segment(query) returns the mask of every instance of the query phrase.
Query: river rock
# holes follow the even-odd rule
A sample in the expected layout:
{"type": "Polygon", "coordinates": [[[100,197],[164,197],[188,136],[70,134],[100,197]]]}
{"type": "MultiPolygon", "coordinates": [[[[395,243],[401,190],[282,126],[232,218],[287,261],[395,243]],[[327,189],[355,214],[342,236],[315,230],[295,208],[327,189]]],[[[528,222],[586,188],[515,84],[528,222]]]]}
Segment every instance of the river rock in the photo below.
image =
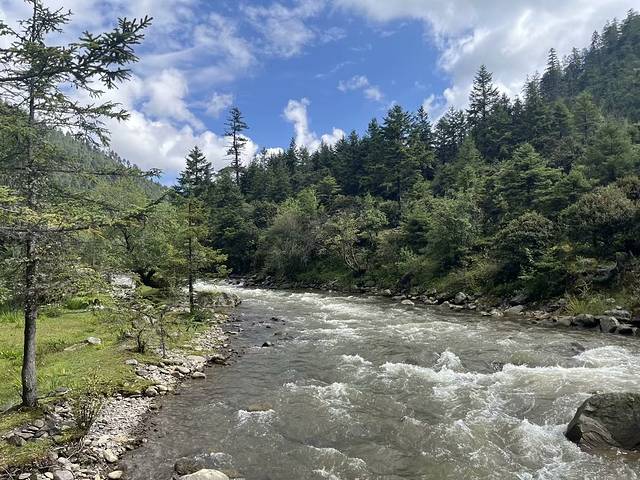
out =
{"type": "Polygon", "coordinates": [[[604,312],[605,315],[613,317],[620,321],[627,321],[631,320],[631,314],[629,311],[621,309],[611,309],[613,310],[608,310],[604,312]]]}
{"type": "Polygon", "coordinates": [[[106,462],[111,463],[115,463],[118,461],[118,457],[109,449],[107,449],[103,451],[103,457],[106,462]]]}
{"type": "Polygon", "coordinates": [[[578,409],[574,417],[569,424],[565,436],[585,450],[594,450],[610,448],[615,448],[627,450],[637,450],[640,446],[640,394],[634,393],[608,393],[593,396],[585,401],[578,409]]]}
{"type": "Polygon", "coordinates": [[[406,299],[404,300],[402,300],[401,303],[402,305],[406,305],[411,306],[415,305],[415,304],[412,300],[406,299]]]}
{"type": "Polygon", "coordinates": [[[229,480],[229,477],[223,473],[217,470],[204,469],[194,473],[180,477],[181,480],[229,480]]]}
{"type": "Polygon", "coordinates": [[[516,305],[505,310],[504,313],[508,315],[520,315],[524,310],[525,309],[524,305],[516,305]]]}
{"type": "Polygon", "coordinates": [[[617,328],[615,333],[626,336],[636,336],[638,331],[637,327],[632,327],[634,326],[623,324],[625,325],[621,325],[617,328]]]}
{"type": "Polygon", "coordinates": [[[192,379],[206,379],[206,374],[202,372],[193,372],[191,376],[192,379]]]}
{"type": "Polygon", "coordinates": [[[601,332],[606,333],[614,333],[619,326],[619,322],[615,317],[609,316],[599,316],[595,318],[599,321],[601,332]]]}
{"type": "Polygon", "coordinates": [[[268,347],[272,347],[273,345],[273,343],[269,341],[267,341],[263,343],[262,346],[264,348],[268,347]]]}
{"type": "Polygon", "coordinates": [[[53,472],[53,480],[74,480],[74,476],[73,473],[68,470],[57,470],[53,472]]]}
{"type": "Polygon", "coordinates": [[[116,470],[116,471],[111,472],[107,475],[108,479],[113,480],[118,480],[122,478],[124,474],[124,472],[120,470],[116,470]]]}
{"type": "Polygon", "coordinates": [[[246,411],[249,412],[260,412],[272,410],[272,405],[268,403],[264,402],[265,403],[257,403],[247,406],[246,411]]]}
{"type": "Polygon", "coordinates": [[[462,305],[463,304],[467,301],[468,297],[464,292],[458,292],[455,296],[453,302],[458,305],[462,305]]]}
{"type": "Polygon", "coordinates": [[[573,324],[579,327],[588,329],[597,327],[599,325],[599,321],[592,315],[588,314],[579,314],[573,318],[573,324]]]}
{"type": "Polygon", "coordinates": [[[145,390],[145,396],[150,397],[155,397],[159,394],[158,390],[154,387],[150,387],[145,390]]]}
{"type": "Polygon", "coordinates": [[[24,446],[26,442],[25,439],[18,435],[15,434],[10,436],[6,439],[8,443],[14,446],[20,447],[24,446]]]}

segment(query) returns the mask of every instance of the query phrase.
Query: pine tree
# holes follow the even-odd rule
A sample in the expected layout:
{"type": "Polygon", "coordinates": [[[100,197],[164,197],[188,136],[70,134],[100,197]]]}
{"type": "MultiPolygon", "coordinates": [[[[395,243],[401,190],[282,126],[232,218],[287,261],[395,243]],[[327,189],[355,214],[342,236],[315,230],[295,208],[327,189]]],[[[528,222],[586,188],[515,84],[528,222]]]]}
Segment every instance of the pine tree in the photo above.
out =
{"type": "Polygon", "coordinates": [[[467,116],[470,127],[476,131],[480,130],[485,127],[488,118],[494,106],[498,101],[500,96],[498,90],[493,84],[492,79],[492,75],[487,69],[485,65],[481,65],[475,77],[469,99],[469,107],[467,111],[467,116]]]}
{"type": "Polygon", "coordinates": [[[196,145],[189,153],[186,159],[184,170],[180,174],[176,190],[180,196],[177,203],[182,209],[185,228],[185,258],[184,262],[188,286],[189,308],[191,314],[195,314],[195,298],[194,285],[198,272],[212,263],[223,261],[217,252],[206,247],[202,244],[201,239],[206,238],[207,212],[204,206],[204,195],[209,192],[211,185],[210,163],[196,145]]]}
{"type": "Polygon", "coordinates": [[[205,194],[211,183],[212,174],[211,169],[211,163],[207,161],[205,156],[198,146],[194,146],[186,158],[185,168],[180,174],[176,188],[177,192],[184,196],[194,195],[196,197],[200,198],[205,194]]]}
{"type": "Polygon", "coordinates": [[[547,66],[541,80],[540,86],[541,94],[546,101],[551,102],[555,101],[562,96],[562,69],[556,53],[555,49],[551,48],[549,52],[547,66]]]}
{"type": "Polygon", "coordinates": [[[248,141],[248,140],[242,133],[248,129],[248,126],[244,120],[240,111],[237,107],[233,107],[230,111],[225,125],[227,128],[224,135],[230,139],[230,144],[227,151],[227,155],[232,156],[232,167],[234,171],[236,184],[240,185],[240,176],[242,169],[241,155],[248,141]]]}
{"type": "Polygon", "coordinates": [[[435,128],[435,145],[438,161],[443,164],[452,162],[456,156],[459,148],[466,136],[467,128],[467,124],[464,112],[461,110],[455,110],[452,106],[438,121],[435,128]]]}
{"type": "Polygon", "coordinates": [[[576,97],[573,107],[573,113],[575,126],[579,136],[583,145],[589,144],[598,128],[602,120],[600,111],[593,101],[593,97],[588,92],[584,92],[576,97]]]}
{"type": "Polygon", "coordinates": [[[142,172],[131,171],[124,166],[113,171],[98,171],[59,155],[49,133],[56,128],[64,128],[88,142],[108,144],[108,134],[103,125],[104,118],[120,120],[127,119],[127,113],[111,101],[83,106],[68,95],[71,90],[79,90],[94,98],[100,98],[102,88],[111,89],[130,77],[129,64],[137,61],[133,48],[142,41],[144,29],[150,25],[151,19],[132,20],[120,19],[116,28],[110,32],[97,35],[86,32],[75,42],[63,46],[53,39],[70,19],[70,12],[49,9],[39,0],[27,0],[32,10],[31,17],[21,22],[16,30],[0,22],[0,38],[5,46],[0,52],[0,86],[4,103],[12,109],[15,121],[1,124],[2,135],[15,140],[14,149],[3,167],[15,174],[12,187],[19,198],[8,211],[8,218],[4,218],[0,231],[19,241],[23,248],[24,282],[24,346],[22,376],[22,399],[24,406],[33,407],[37,405],[36,342],[36,328],[40,301],[43,291],[42,268],[56,253],[50,246],[66,235],[104,225],[113,224],[137,213],[127,213],[91,199],[91,190],[80,193],[68,191],[64,188],[70,178],[95,178],[101,176],[141,176],[142,172]]]}
{"type": "Polygon", "coordinates": [[[383,186],[387,193],[388,197],[396,201],[400,212],[402,211],[403,195],[417,180],[420,176],[420,166],[417,159],[413,156],[410,147],[410,142],[413,120],[410,114],[402,109],[399,105],[395,105],[389,111],[385,118],[382,130],[384,163],[386,172],[383,186]]]}
{"type": "Polygon", "coordinates": [[[427,149],[432,150],[434,141],[431,121],[430,121],[428,113],[422,104],[416,113],[414,123],[414,130],[418,138],[424,145],[427,149]]]}

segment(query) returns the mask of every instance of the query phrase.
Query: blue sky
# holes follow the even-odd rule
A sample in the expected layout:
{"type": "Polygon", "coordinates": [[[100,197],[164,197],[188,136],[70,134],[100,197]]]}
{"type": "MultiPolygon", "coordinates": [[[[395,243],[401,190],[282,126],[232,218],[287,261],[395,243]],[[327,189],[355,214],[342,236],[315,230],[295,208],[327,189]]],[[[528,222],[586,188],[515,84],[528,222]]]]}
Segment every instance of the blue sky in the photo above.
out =
{"type": "MultiPolygon", "coordinates": [[[[479,65],[485,62],[500,89],[511,96],[517,95],[527,74],[544,68],[548,49],[554,46],[562,56],[573,46],[586,46],[594,29],[600,29],[607,19],[623,17],[634,2],[629,0],[484,0],[210,0],[44,0],[52,8],[66,7],[75,13],[64,37],[52,41],[70,41],[85,29],[96,32],[110,28],[118,16],[138,17],[149,13],[155,21],[139,51],[140,58],[130,82],[103,97],[123,104],[132,114],[127,122],[107,124],[112,131],[112,148],[122,156],[145,168],[157,167],[164,170],[163,182],[170,183],[183,165],[184,156],[195,143],[202,148],[217,169],[227,164],[223,122],[229,106],[238,105],[250,126],[246,162],[258,149],[286,147],[292,137],[312,150],[323,141],[332,143],[353,129],[362,133],[372,117],[382,118],[394,101],[413,111],[423,104],[435,120],[449,106],[464,107],[473,76],[479,65]]],[[[0,0],[0,17],[9,24],[28,14],[28,5],[20,0],[0,0]]]]}

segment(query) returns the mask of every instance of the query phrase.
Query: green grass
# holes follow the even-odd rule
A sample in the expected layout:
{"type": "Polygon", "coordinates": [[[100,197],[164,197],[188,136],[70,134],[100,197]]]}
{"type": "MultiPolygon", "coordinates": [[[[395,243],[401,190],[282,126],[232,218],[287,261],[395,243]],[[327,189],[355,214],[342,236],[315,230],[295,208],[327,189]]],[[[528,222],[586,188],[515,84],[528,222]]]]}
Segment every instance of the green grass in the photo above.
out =
{"type": "MultiPolygon", "coordinates": [[[[45,396],[60,387],[70,388],[70,397],[79,397],[88,393],[97,392],[103,394],[140,392],[150,383],[139,378],[131,367],[125,364],[125,360],[133,358],[145,363],[159,364],[162,359],[152,354],[134,354],[131,341],[123,342],[122,331],[128,327],[122,323],[122,315],[52,307],[41,310],[37,325],[37,357],[38,389],[41,399],[40,404],[45,405],[54,398],[45,396]],[[103,344],[96,346],[85,344],[86,337],[99,337],[103,344]]],[[[0,412],[20,403],[20,379],[24,322],[21,312],[5,308],[0,311],[0,412]]],[[[49,441],[28,442],[24,447],[16,448],[0,440],[0,469],[29,463],[37,460],[45,454],[50,446],[49,441]]],[[[170,335],[166,342],[169,349],[190,342],[199,327],[188,320],[188,315],[170,314],[166,320],[170,335]]],[[[41,416],[42,410],[12,410],[0,415],[0,436],[15,428],[41,416]]],[[[152,352],[159,342],[154,336],[147,352],[152,352]]],[[[146,293],[154,296],[159,295],[159,290],[149,289],[146,293]]],[[[77,307],[80,302],[73,301],[69,306],[77,307]]],[[[70,439],[79,434],[70,432],[70,439]]]]}
{"type": "MultiPolygon", "coordinates": [[[[42,314],[38,320],[37,343],[37,358],[39,393],[43,396],[59,387],[69,387],[73,396],[83,395],[91,387],[91,381],[98,382],[103,393],[138,390],[146,386],[124,362],[128,358],[142,358],[133,354],[118,343],[118,328],[103,318],[90,312],[64,311],[58,316],[50,317],[42,314]],[[84,341],[88,336],[100,337],[103,343],[98,346],[84,345],[84,341]],[[64,350],[76,344],[82,344],[78,349],[64,350]]],[[[5,408],[20,403],[20,375],[22,356],[23,323],[21,315],[5,312],[0,317],[0,406],[5,408]]],[[[24,447],[16,449],[0,441],[0,466],[12,465],[27,462],[36,458],[46,449],[46,442],[30,442],[24,447]]],[[[0,415],[0,435],[40,415],[39,411],[16,411],[8,414],[0,415]]],[[[46,404],[48,400],[44,397],[41,402],[46,404]]]]}

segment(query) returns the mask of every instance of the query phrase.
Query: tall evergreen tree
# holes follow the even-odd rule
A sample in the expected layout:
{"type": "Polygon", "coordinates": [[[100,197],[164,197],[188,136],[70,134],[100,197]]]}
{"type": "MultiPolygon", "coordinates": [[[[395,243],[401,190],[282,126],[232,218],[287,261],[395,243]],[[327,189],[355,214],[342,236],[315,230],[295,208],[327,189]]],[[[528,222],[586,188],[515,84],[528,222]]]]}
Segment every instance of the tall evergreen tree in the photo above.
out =
{"type": "Polygon", "coordinates": [[[211,169],[211,163],[207,161],[205,156],[198,146],[194,146],[187,156],[184,170],[181,172],[177,182],[176,190],[181,194],[186,196],[191,195],[200,198],[205,194],[211,183],[212,174],[211,169]]]}
{"type": "Polygon", "coordinates": [[[117,175],[140,174],[123,170],[109,172],[97,171],[58,155],[49,133],[56,128],[65,128],[86,141],[108,143],[108,134],[103,125],[104,118],[127,119],[127,113],[111,101],[84,106],[70,97],[69,92],[76,89],[95,98],[100,98],[102,88],[111,89],[130,77],[128,65],[138,60],[133,49],[142,40],[144,31],[152,19],[132,20],[120,19],[116,28],[110,32],[97,35],[86,32],[75,42],[63,45],[54,38],[69,21],[71,13],[47,8],[41,0],[28,0],[33,14],[15,29],[0,22],[0,39],[5,46],[0,51],[0,84],[3,102],[13,108],[15,122],[2,124],[3,134],[14,139],[14,149],[3,167],[15,174],[12,188],[21,200],[9,210],[12,214],[2,222],[1,231],[19,241],[23,248],[24,282],[24,346],[22,375],[22,401],[25,406],[34,407],[37,403],[36,346],[36,330],[40,299],[43,291],[41,266],[53,255],[52,244],[62,235],[116,222],[122,212],[91,200],[87,191],[85,195],[65,191],[63,178],[93,178],[108,174],[117,175]]]}
{"type": "Polygon", "coordinates": [[[248,127],[239,109],[233,106],[230,111],[227,120],[225,124],[226,128],[224,135],[230,139],[230,143],[227,151],[227,155],[232,156],[232,167],[234,171],[236,184],[240,185],[240,176],[242,169],[241,155],[246,146],[248,140],[242,133],[248,129],[248,127]]]}
{"type": "Polygon", "coordinates": [[[410,139],[412,128],[412,119],[410,114],[402,109],[398,104],[390,109],[385,118],[382,130],[384,163],[387,173],[384,183],[384,187],[389,198],[397,202],[399,211],[402,211],[403,194],[418,180],[420,173],[420,166],[417,160],[412,154],[410,147],[410,139]]]}
{"type": "Polygon", "coordinates": [[[498,101],[500,96],[498,90],[493,84],[492,75],[487,69],[485,65],[481,65],[475,77],[469,99],[469,107],[467,111],[467,117],[469,125],[473,130],[477,131],[485,128],[488,118],[493,108],[498,101]]]}
{"type": "Polygon", "coordinates": [[[553,102],[562,96],[562,69],[555,49],[551,48],[548,55],[548,59],[546,68],[540,83],[541,96],[548,102],[553,102]]]}

